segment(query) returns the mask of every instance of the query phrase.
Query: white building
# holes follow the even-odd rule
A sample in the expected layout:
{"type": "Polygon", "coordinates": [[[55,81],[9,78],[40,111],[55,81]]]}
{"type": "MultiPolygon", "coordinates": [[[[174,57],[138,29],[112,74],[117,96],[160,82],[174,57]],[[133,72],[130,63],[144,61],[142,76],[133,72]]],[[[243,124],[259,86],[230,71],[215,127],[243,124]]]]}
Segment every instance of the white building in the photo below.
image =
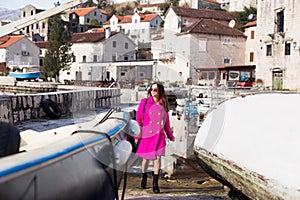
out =
{"type": "MultiPolygon", "coordinates": [[[[48,19],[43,19],[45,20],[38,21],[35,23],[29,25],[22,29],[17,32],[17,34],[23,34],[29,36],[33,38],[32,41],[36,40],[35,37],[38,34],[42,39],[43,40],[48,40],[48,30],[49,32],[48,23],[48,19]]],[[[26,5],[21,11],[21,15],[20,17],[21,19],[27,17],[37,14],[46,10],[38,9],[32,5],[26,5]]]]}
{"type": "Polygon", "coordinates": [[[103,80],[108,77],[112,76],[116,78],[117,74],[117,69],[108,67],[114,62],[117,61],[126,61],[135,60],[135,52],[136,46],[124,33],[120,32],[111,32],[107,29],[106,32],[93,32],[77,33],[72,35],[72,43],[73,43],[71,51],[73,52],[73,58],[70,70],[61,71],[60,76],[60,82],[64,82],[64,80],[83,80],[98,81],[103,80]]]}
{"type": "Polygon", "coordinates": [[[241,11],[245,10],[244,9],[244,7],[252,7],[256,8],[257,6],[258,0],[216,0],[221,4],[221,8],[222,8],[230,12],[241,11]]]}
{"type": "Polygon", "coordinates": [[[23,35],[18,35],[20,36],[5,36],[0,38],[0,62],[5,62],[6,66],[17,65],[39,65],[39,52],[40,50],[38,46],[31,42],[28,38],[23,35]]]}
{"type": "Polygon", "coordinates": [[[283,1],[279,0],[272,1],[258,1],[257,18],[258,41],[257,45],[258,49],[257,59],[256,76],[258,80],[262,81],[265,86],[275,89],[281,89],[300,90],[300,84],[300,30],[298,26],[300,17],[300,1],[288,0],[283,1]]]}
{"type": "Polygon", "coordinates": [[[147,4],[158,4],[167,3],[170,1],[168,0],[140,0],[140,4],[142,5],[147,4]]]}
{"type": "Polygon", "coordinates": [[[245,62],[246,65],[256,65],[257,53],[258,47],[257,49],[258,39],[256,23],[256,20],[250,22],[245,25],[244,24],[245,31],[244,33],[247,37],[246,45],[245,62]]]}
{"type": "Polygon", "coordinates": [[[134,41],[137,46],[138,44],[138,48],[151,48],[151,32],[155,30],[160,29],[161,22],[163,21],[161,17],[157,14],[139,14],[135,13],[134,15],[126,16],[119,16],[113,15],[105,24],[104,22],[104,27],[106,28],[110,27],[111,31],[117,31],[122,30],[130,39],[134,41]]]}
{"type": "Polygon", "coordinates": [[[160,15],[161,17],[163,14],[163,10],[159,9],[166,3],[158,3],[154,4],[150,3],[148,4],[144,4],[140,3],[138,7],[138,10],[136,7],[135,12],[143,13],[147,12],[156,13],[160,15]]]}
{"type": "Polygon", "coordinates": [[[197,84],[200,79],[204,81],[213,81],[221,76],[226,79],[225,75],[218,73],[214,69],[210,71],[206,69],[211,67],[222,66],[244,65],[245,49],[245,37],[243,33],[235,29],[229,27],[228,25],[232,18],[227,12],[216,11],[204,9],[202,10],[177,7],[171,7],[166,15],[164,27],[164,31],[157,34],[157,37],[153,37],[152,45],[153,58],[159,60],[154,72],[159,80],[167,80],[171,82],[178,81],[187,81],[187,79],[192,79],[193,84],[197,84]]]}

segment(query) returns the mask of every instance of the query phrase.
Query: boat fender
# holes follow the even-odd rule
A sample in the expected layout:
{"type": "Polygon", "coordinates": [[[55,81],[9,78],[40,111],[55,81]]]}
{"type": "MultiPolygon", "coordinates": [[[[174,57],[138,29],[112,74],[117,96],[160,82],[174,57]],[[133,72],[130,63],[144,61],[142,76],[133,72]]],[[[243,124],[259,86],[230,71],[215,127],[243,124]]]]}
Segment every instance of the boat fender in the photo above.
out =
{"type": "Polygon", "coordinates": [[[124,140],[120,141],[115,145],[114,150],[116,160],[116,164],[120,166],[123,166],[128,160],[130,156],[132,151],[132,147],[130,143],[131,142],[125,141],[127,140],[124,140]]]}
{"type": "Polygon", "coordinates": [[[20,137],[19,130],[11,124],[10,124],[6,122],[0,122],[0,157],[2,157],[10,155],[19,152],[20,142],[20,137]]]}
{"type": "Polygon", "coordinates": [[[50,99],[43,99],[41,103],[41,106],[43,110],[46,114],[48,116],[53,119],[57,119],[61,117],[62,113],[62,112],[60,108],[57,103],[53,101],[50,99]]]}

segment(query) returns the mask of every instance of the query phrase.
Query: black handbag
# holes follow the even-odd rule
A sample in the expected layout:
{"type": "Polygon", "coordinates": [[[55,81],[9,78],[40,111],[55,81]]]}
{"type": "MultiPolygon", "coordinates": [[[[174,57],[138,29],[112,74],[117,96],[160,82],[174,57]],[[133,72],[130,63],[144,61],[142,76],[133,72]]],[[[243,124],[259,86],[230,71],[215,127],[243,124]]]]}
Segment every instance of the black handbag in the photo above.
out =
{"type": "MultiPolygon", "coordinates": [[[[131,143],[132,147],[132,152],[135,153],[136,153],[137,150],[142,136],[142,132],[141,131],[141,136],[137,143],[135,143],[135,138],[131,136],[129,136],[128,141],[131,143]]],[[[144,106],[143,109],[143,119],[144,117],[145,109],[147,102],[148,99],[147,98],[144,106]]],[[[141,127],[143,126],[143,122],[142,121],[141,127]]],[[[135,116],[134,119],[136,119],[135,116]]]]}

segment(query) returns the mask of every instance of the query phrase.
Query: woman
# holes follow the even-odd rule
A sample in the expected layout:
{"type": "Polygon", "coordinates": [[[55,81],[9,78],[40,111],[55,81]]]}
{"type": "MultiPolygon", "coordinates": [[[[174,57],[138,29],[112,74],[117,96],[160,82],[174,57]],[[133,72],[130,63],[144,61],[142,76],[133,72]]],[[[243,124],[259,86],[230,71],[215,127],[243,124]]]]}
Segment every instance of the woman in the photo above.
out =
{"type": "Polygon", "coordinates": [[[150,159],[154,161],[153,189],[154,194],[160,192],[158,184],[158,181],[161,164],[161,156],[165,156],[166,134],[169,140],[174,141],[175,139],[171,130],[170,126],[170,122],[168,113],[169,109],[169,104],[165,93],[164,86],[159,83],[153,83],[148,91],[147,98],[142,99],[139,105],[138,110],[136,115],[136,119],[142,129],[141,136],[135,138],[135,142],[139,144],[136,154],[143,158],[142,163],[142,175],[141,188],[145,189],[147,181],[147,170],[150,159]]]}

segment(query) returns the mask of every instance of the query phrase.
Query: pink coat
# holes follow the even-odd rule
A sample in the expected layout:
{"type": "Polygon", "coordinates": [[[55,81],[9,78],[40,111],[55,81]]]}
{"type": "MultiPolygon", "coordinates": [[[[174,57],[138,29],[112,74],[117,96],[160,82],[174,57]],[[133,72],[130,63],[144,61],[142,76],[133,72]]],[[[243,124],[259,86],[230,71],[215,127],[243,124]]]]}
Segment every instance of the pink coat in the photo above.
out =
{"type": "Polygon", "coordinates": [[[165,156],[166,136],[172,141],[175,140],[172,132],[170,126],[170,121],[169,117],[168,112],[166,112],[161,104],[155,104],[152,96],[150,96],[147,101],[146,107],[146,98],[142,99],[137,110],[136,119],[138,123],[141,127],[141,135],[135,139],[140,139],[139,146],[137,150],[136,154],[143,158],[150,159],[156,159],[157,155],[161,156],[165,156]],[[145,105],[145,111],[143,115],[143,112],[144,107],[145,105]]]}

